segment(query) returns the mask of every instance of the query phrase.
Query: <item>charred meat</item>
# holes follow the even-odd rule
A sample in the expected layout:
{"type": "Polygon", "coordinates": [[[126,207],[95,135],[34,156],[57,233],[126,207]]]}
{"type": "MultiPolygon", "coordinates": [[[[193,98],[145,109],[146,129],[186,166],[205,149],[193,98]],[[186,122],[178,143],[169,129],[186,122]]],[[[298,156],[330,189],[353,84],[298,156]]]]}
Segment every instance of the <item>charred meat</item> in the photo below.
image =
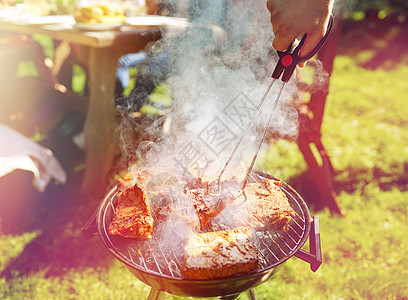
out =
{"type": "Polygon", "coordinates": [[[187,226],[190,230],[195,231],[200,230],[200,222],[196,212],[196,210],[191,200],[183,193],[183,189],[172,187],[168,187],[164,189],[162,188],[154,197],[150,198],[152,213],[155,216],[157,223],[177,222],[181,222],[187,226]]]}
{"type": "Polygon", "coordinates": [[[185,190],[184,192],[193,204],[197,214],[200,224],[200,229],[203,230],[206,226],[209,221],[214,217],[218,215],[223,211],[226,206],[228,202],[228,198],[232,198],[231,194],[225,194],[216,195],[208,194],[206,189],[193,189],[189,190],[185,190]]]}
{"type": "Polygon", "coordinates": [[[253,272],[258,266],[258,251],[253,242],[252,238],[251,229],[247,227],[237,227],[229,230],[192,234],[189,238],[184,249],[184,263],[182,271],[185,279],[201,280],[217,279],[230,277],[237,274],[245,274],[253,272]]]}
{"type": "Polygon", "coordinates": [[[295,214],[287,199],[286,194],[281,190],[282,182],[273,180],[265,179],[263,182],[250,184],[246,187],[245,192],[247,199],[245,205],[246,213],[249,219],[249,223],[254,227],[258,229],[275,230],[281,230],[288,224],[291,218],[295,214]]]}
{"type": "Polygon", "coordinates": [[[144,187],[139,178],[140,173],[129,173],[122,178],[119,184],[119,190],[115,207],[115,214],[108,228],[108,232],[113,235],[119,235],[128,238],[144,239],[149,238],[153,230],[153,218],[150,211],[150,206],[148,202],[144,187]]]}
{"type": "Polygon", "coordinates": [[[246,226],[260,230],[281,230],[287,225],[294,213],[281,187],[281,182],[266,179],[262,182],[248,184],[245,190],[246,202],[232,211],[234,205],[228,205],[235,198],[230,190],[236,190],[239,185],[238,180],[234,178],[222,182],[220,190],[216,193],[209,193],[206,187],[208,182],[197,178],[195,182],[198,186],[192,186],[191,181],[187,185],[166,173],[163,173],[159,176],[154,176],[144,169],[140,169],[128,173],[119,180],[118,192],[115,204],[115,214],[108,228],[109,234],[118,235],[129,238],[144,239],[149,238],[153,231],[154,223],[162,223],[176,220],[188,226],[192,232],[205,231],[224,230],[236,227],[246,226]]]}

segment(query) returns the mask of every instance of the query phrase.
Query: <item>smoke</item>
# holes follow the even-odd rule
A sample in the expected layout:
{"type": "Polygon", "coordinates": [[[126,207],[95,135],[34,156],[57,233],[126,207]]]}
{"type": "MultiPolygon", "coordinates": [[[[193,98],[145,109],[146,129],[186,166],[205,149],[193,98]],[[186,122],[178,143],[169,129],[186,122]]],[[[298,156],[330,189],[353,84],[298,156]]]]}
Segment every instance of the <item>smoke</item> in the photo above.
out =
{"type": "MultiPolygon", "coordinates": [[[[187,180],[197,180],[191,185],[195,188],[198,182],[205,183],[219,174],[241,135],[246,134],[229,168],[225,173],[225,179],[235,176],[241,184],[246,174],[247,166],[258,145],[269,116],[273,113],[268,135],[295,139],[298,133],[298,111],[288,103],[298,91],[295,78],[286,84],[276,106],[275,102],[283,83],[279,79],[275,82],[259,112],[257,107],[271,82],[271,75],[277,62],[276,52],[272,47],[272,28],[269,14],[264,0],[246,1],[207,0],[205,8],[198,5],[204,1],[189,0],[196,5],[173,12],[178,16],[183,16],[183,12],[188,11],[192,19],[191,24],[183,31],[165,31],[161,40],[146,49],[155,57],[164,52],[170,53],[171,69],[163,68],[163,74],[157,74],[157,65],[146,70],[154,70],[153,83],[158,77],[165,78],[172,91],[172,104],[165,114],[145,115],[130,107],[119,111],[118,139],[121,150],[121,158],[118,165],[127,169],[134,161],[158,176],[149,181],[148,196],[152,211],[155,215],[155,236],[160,242],[160,251],[173,254],[181,262],[183,244],[191,231],[199,222],[196,210],[191,200],[183,192],[187,180]],[[211,4],[215,5],[214,9],[206,10],[211,4]],[[252,122],[250,130],[246,132],[247,127],[252,122]],[[228,3],[228,11],[223,6],[228,3]],[[161,192],[161,184],[166,187],[161,192]]],[[[248,216],[242,207],[227,205],[220,215],[214,218],[217,223],[233,227],[236,221],[244,222],[248,216]]],[[[139,101],[146,97],[146,92],[141,88],[134,91],[135,97],[124,103],[131,104],[132,100],[139,101]]],[[[229,191],[234,194],[243,185],[237,184],[229,191]]]]}
{"type": "MultiPolygon", "coordinates": [[[[183,32],[176,35],[171,30],[163,32],[163,38],[148,49],[154,54],[169,50],[171,57],[171,71],[167,81],[172,91],[172,104],[169,112],[162,116],[145,116],[145,120],[137,122],[127,115],[121,117],[121,125],[118,131],[123,160],[130,162],[143,158],[143,165],[179,169],[181,173],[187,170],[191,173],[200,174],[204,171],[214,174],[219,172],[238,139],[245,130],[251,120],[255,120],[251,129],[247,134],[237,154],[237,165],[246,154],[254,152],[276,98],[281,82],[277,80],[258,114],[256,108],[271,80],[271,75],[278,58],[272,47],[273,32],[265,2],[257,0],[252,3],[243,0],[229,1],[212,0],[207,3],[205,7],[200,6],[201,1],[191,0],[188,10],[191,23],[183,32]],[[171,125],[168,131],[163,134],[162,125],[167,121],[171,125]],[[143,138],[155,142],[143,143],[143,138]]],[[[297,111],[287,105],[296,89],[293,83],[289,81],[286,85],[274,112],[270,130],[273,134],[293,137],[297,136],[297,111]]],[[[175,11],[176,16],[183,13],[175,11]]]]}

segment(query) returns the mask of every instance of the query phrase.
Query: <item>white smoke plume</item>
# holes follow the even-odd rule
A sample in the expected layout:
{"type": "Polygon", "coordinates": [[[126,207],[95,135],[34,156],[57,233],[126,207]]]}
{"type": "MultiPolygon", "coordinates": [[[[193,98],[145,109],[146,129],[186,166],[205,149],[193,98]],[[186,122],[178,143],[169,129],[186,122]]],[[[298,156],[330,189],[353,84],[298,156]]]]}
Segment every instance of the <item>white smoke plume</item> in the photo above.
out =
{"type": "MultiPolygon", "coordinates": [[[[272,46],[273,33],[269,14],[264,0],[245,1],[241,0],[231,1],[214,1],[208,1],[207,5],[215,4],[215,10],[203,9],[207,12],[199,14],[184,32],[175,36],[172,32],[164,32],[163,38],[148,50],[153,52],[170,51],[172,61],[172,72],[167,82],[171,87],[173,101],[170,110],[165,117],[171,124],[169,131],[164,135],[157,134],[161,129],[162,119],[155,116],[141,125],[136,125],[128,118],[123,118],[119,134],[122,155],[128,162],[142,157],[144,165],[167,168],[178,167],[192,171],[200,171],[211,168],[214,174],[220,170],[249,121],[255,118],[253,129],[248,133],[237,154],[238,162],[247,153],[254,152],[274,102],[281,84],[280,79],[276,81],[259,114],[255,115],[255,109],[272,79],[271,75],[277,61],[277,55],[272,46]],[[134,139],[137,130],[155,136],[154,143],[140,143],[134,139]],[[222,26],[211,23],[215,17],[220,15],[220,3],[229,3],[226,12],[221,19],[222,26]]],[[[286,85],[275,110],[270,129],[274,134],[295,137],[297,133],[297,111],[286,104],[297,89],[291,81],[286,85]]],[[[175,15],[181,16],[186,10],[186,6],[181,5],[175,15]]],[[[202,8],[189,6],[188,10],[192,15],[202,8]]],[[[201,2],[190,0],[190,4],[201,2]]]]}

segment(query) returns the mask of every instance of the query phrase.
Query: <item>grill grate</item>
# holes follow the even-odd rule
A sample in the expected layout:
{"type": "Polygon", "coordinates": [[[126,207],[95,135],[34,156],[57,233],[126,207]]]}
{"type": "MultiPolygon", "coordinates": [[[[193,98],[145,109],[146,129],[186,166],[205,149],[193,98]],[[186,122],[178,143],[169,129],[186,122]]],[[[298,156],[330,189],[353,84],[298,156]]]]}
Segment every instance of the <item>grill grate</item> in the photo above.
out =
{"type": "MultiPolygon", "coordinates": [[[[181,267],[182,253],[175,253],[174,250],[168,251],[163,250],[162,244],[158,240],[153,232],[151,240],[141,241],[121,238],[123,237],[110,236],[107,231],[108,225],[114,214],[114,207],[113,202],[116,196],[117,192],[112,192],[109,200],[109,204],[105,206],[102,218],[103,222],[102,226],[110,251],[129,266],[138,270],[154,275],[175,279],[182,279],[181,267]]],[[[285,186],[281,187],[287,196],[289,202],[295,212],[295,216],[291,218],[289,223],[285,230],[275,231],[257,231],[255,234],[255,243],[259,253],[259,266],[256,272],[260,272],[274,267],[284,262],[290,257],[299,249],[299,245],[304,242],[307,231],[307,227],[310,223],[308,211],[304,207],[299,201],[297,196],[285,186]]],[[[258,175],[259,179],[264,179],[258,175]]]]}

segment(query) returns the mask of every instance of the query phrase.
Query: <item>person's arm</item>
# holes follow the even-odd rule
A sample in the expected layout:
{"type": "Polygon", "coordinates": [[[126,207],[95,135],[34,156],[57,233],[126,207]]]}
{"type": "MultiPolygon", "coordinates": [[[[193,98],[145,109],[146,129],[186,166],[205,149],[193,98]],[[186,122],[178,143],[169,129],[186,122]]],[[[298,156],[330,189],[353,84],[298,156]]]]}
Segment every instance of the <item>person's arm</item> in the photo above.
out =
{"type": "Polygon", "coordinates": [[[273,47],[280,52],[286,50],[295,39],[307,33],[307,38],[299,54],[301,56],[305,56],[311,52],[318,44],[325,34],[328,24],[333,5],[334,0],[267,0],[267,7],[271,14],[271,21],[275,37],[273,41],[273,47]]]}
{"type": "Polygon", "coordinates": [[[146,0],[146,13],[150,15],[153,15],[157,13],[159,9],[160,5],[160,0],[146,0]]]}

